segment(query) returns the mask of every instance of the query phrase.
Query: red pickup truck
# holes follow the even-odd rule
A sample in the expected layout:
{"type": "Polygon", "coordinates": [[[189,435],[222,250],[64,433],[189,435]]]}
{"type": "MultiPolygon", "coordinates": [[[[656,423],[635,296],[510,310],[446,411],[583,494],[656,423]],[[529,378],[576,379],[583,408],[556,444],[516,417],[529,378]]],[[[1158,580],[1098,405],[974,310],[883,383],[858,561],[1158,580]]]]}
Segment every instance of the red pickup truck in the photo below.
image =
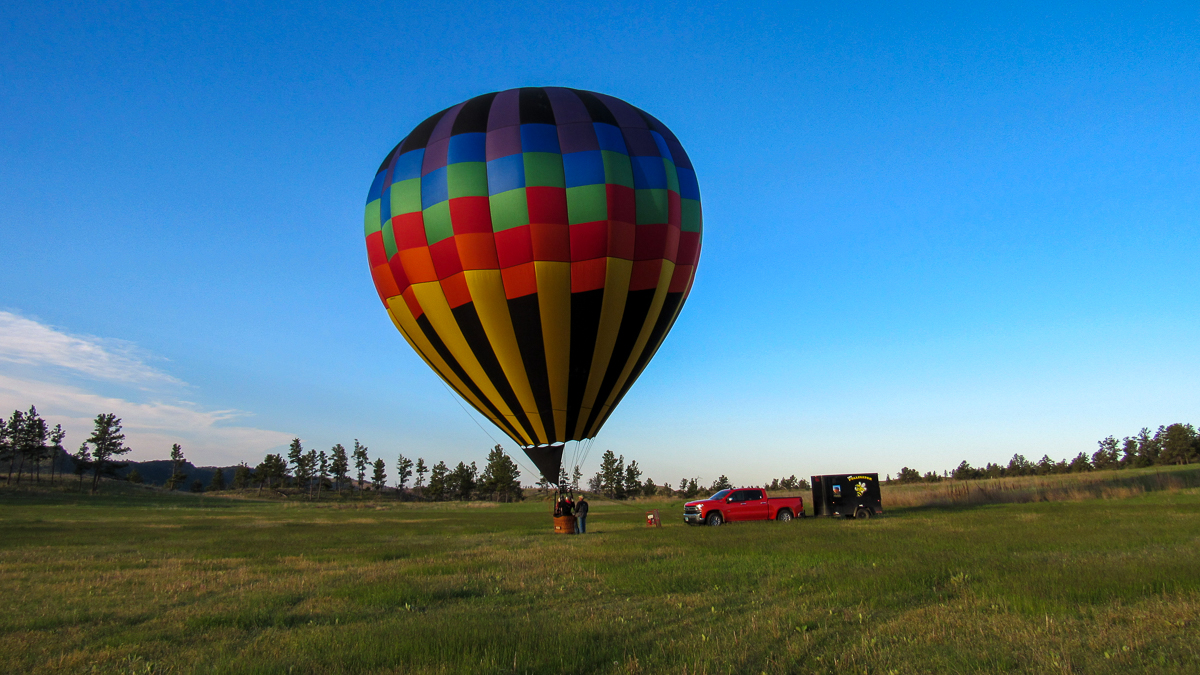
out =
{"type": "Polygon", "coordinates": [[[777,520],[786,522],[797,516],[804,517],[803,501],[801,497],[768,498],[764,490],[757,488],[739,488],[719,491],[707,499],[689,502],[684,505],[684,521],[689,525],[706,524],[710,526],[718,526],[725,522],[760,520],[777,520]]]}

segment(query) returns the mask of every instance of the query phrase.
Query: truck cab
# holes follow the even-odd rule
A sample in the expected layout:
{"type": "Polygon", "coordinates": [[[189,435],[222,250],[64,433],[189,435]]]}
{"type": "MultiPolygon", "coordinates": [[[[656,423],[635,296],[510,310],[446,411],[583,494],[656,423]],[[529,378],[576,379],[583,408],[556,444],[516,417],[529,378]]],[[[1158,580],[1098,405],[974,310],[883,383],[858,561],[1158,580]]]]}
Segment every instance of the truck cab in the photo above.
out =
{"type": "Polygon", "coordinates": [[[719,491],[708,498],[686,503],[684,507],[684,522],[690,525],[706,524],[712,526],[718,526],[726,522],[761,520],[774,520],[789,521],[794,517],[803,515],[803,500],[799,497],[769,498],[762,488],[737,488],[719,491]]]}

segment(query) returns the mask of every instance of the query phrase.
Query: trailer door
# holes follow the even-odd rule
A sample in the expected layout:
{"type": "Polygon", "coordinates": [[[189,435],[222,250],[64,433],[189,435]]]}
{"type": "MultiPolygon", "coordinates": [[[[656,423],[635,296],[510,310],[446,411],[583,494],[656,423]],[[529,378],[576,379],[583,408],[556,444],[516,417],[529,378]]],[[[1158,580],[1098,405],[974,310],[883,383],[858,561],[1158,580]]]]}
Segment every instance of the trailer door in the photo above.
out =
{"type": "Polygon", "coordinates": [[[825,486],[829,508],[826,515],[839,515],[843,513],[843,505],[847,488],[845,476],[829,476],[825,479],[828,484],[825,486]]]}

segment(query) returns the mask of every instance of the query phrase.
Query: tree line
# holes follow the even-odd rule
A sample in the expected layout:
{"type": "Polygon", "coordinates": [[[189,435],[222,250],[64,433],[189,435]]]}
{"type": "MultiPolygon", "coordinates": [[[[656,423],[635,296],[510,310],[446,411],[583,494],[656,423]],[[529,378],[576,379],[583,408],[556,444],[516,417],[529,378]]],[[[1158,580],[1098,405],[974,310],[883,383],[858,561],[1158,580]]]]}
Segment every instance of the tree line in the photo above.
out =
{"type": "MultiPolygon", "coordinates": [[[[733,487],[726,475],[721,475],[705,488],[699,477],[682,478],[677,489],[672,488],[670,483],[656,484],[652,478],[640,479],[643,473],[634,459],[626,465],[624,455],[618,455],[607,449],[602,455],[600,468],[587,482],[587,490],[614,500],[622,500],[637,497],[664,496],[693,498],[703,494],[712,494],[723,489],[729,489],[733,487]]],[[[773,490],[809,489],[808,481],[792,475],[786,478],[776,478],[763,483],[763,487],[773,490]]],[[[559,484],[569,484],[574,490],[580,490],[581,469],[577,465],[569,478],[564,467],[561,471],[559,484]]]]}
{"type": "MultiPolygon", "coordinates": [[[[193,492],[228,489],[277,489],[286,487],[297,489],[310,498],[319,499],[324,492],[349,490],[382,492],[389,488],[400,497],[435,501],[482,499],[517,501],[524,498],[517,465],[498,444],[490,450],[482,473],[475,463],[460,462],[453,469],[442,460],[430,467],[422,457],[414,462],[400,453],[397,460],[395,485],[389,487],[386,462],[381,457],[371,461],[368,447],[355,440],[351,451],[339,443],[327,451],[305,450],[299,438],[294,438],[286,455],[270,453],[253,469],[245,461],[235,467],[231,485],[227,487],[224,472],[218,467],[207,489],[199,479],[189,485],[193,492]],[[410,489],[408,483],[415,473],[416,479],[410,489]]],[[[52,429],[32,405],[27,412],[16,410],[6,419],[0,419],[0,467],[7,465],[6,484],[20,484],[25,475],[37,485],[43,482],[43,468],[50,485],[63,481],[63,471],[70,470],[77,478],[80,490],[90,471],[90,491],[98,491],[101,477],[114,477],[129,464],[117,460],[132,449],[125,446],[121,419],[110,413],[98,414],[94,421],[94,430],[74,454],[67,453],[63,445],[66,435],[60,424],[52,429]]],[[[188,486],[183,448],[176,442],[170,451],[171,472],[164,487],[172,490],[188,486]]],[[[144,482],[135,466],[125,477],[130,483],[144,482]]]]}
{"type": "Polygon", "coordinates": [[[361,495],[368,491],[380,493],[390,490],[398,497],[434,501],[484,499],[503,501],[520,501],[523,497],[518,466],[498,444],[490,450],[484,470],[480,472],[475,462],[468,464],[461,461],[453,469],[442,460],[430,467],[424,458],[411,459],[398,454],[395,480],[389,486],[386,462],[381,457],[371,461],[368,447],[357,440],[349,451],[340,442],[327,451],[305,450],[300,439],[294,438],[285,457],[280,454],[268,454],[254,469],[243,463],[236,469],[233,481],[236,488],[258,487],[260,492],[264,489],[294,488],[312,499],[320,499],[323,492],[333,492],[341,496],[346,488],[361,495]],[[409,488],[409,479],[416,478],[409,488]]]}
{"type": "MultiPolygon", "coordinates": [[[[47,479],[50,484],[63,481],[61,459],[68,456],[63,445],[66,435],[60,424],[50,429],[47,422],[38,414],[35,405],[27,411],[16,410],[6,419],[0,419],[0,464],[8,463],[6,483],[12,485],[15,472],[16,484],[21,484],[22,476],[28,473],[36,484],[41,484],[43,464],[47,470],[47,479]]],[[[111,413],[96,415],[93,432],[81,445],[77,452],[69,456],[72,471],[78,478],[80,490],[87,472],[92,472],[90,487],[92,492],[97,491],[100,477],[113,475],[124,466],[117,458],[131,450],[125,446],[120,419],[111,413]]]]}
{"type": "Polygon", "coordinates": [[[1119,441],[1111,435],[1099,441],[1097,450],[1089,456],[1082,451],[1072,459],[1055,461],[1047,455],[1035,462],[1018,453],[1005,464],[988,463],[982,467],[974,467],[964,460],[952,471],[940,476],[935,472],[920,473],[907,467],[902,468],[894,483],[936,482],[950,477],[959,480],[972,480],[1004,477],[1077,473],[1099,470],[1113,470],[1161,465],[1184,465],[1200,461],[1200,435],[1192,424],[1177,423],[1158,427],[1152,434],[1149,428],[1143,428],[1133,436],[1127,436],[1119,441]]]}

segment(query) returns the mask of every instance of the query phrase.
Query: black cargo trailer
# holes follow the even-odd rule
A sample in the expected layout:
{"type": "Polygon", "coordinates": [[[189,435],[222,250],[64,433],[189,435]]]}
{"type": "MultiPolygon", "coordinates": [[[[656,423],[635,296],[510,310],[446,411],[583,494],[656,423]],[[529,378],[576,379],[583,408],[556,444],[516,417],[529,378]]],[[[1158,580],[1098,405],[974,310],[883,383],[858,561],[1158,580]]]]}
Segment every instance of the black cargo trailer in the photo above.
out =
{"type": "Polygon", "coordinates": [[[812,515],[817,516],[840,516],[848,518],[868,518],[882,513],[880,485],[877,473],[863,473],[859,474],[847,474],[812,476],[811,482],[813,494],[812,503],[812,515]]]}

